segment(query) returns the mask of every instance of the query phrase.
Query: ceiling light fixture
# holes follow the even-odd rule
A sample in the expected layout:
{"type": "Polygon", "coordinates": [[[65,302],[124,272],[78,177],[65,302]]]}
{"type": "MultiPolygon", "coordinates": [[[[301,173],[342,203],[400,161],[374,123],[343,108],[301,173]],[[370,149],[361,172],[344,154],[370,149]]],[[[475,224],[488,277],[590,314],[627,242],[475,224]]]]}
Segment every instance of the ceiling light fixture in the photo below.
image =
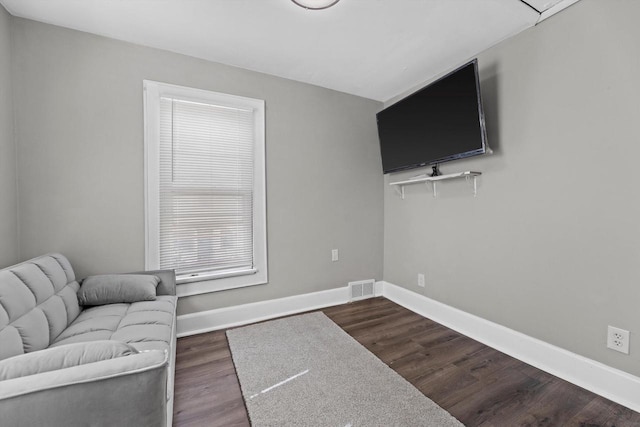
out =
{"type": "Polygon", "coordinates": [[[291,0],[297,5],[306,9],[315,10],[325,9],[330,7],[336,4],[340,0],[291,0]]]}

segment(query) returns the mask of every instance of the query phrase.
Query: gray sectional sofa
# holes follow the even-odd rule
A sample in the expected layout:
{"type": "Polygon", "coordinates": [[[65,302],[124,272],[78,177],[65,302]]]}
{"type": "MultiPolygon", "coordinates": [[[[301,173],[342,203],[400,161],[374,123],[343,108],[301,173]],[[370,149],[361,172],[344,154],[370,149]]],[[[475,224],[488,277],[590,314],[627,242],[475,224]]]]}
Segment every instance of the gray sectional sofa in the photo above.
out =
{"type": "MultiPolygon", "coordinates": [[[[136,273],[143,280],[151,279],[155,292],[141,301],[82,306],[78,300],[80,285],[68,260],[61,254],[49,254],[0,270],[0,426],[160,426],[171,425],[173,402],[173,384],[176,344],[176,315],[175,276],[172,270],[136,273]]],[[[118,292],[127,293],[126,287],[110,288],[108,297],[119,299],[118,292]]]]}

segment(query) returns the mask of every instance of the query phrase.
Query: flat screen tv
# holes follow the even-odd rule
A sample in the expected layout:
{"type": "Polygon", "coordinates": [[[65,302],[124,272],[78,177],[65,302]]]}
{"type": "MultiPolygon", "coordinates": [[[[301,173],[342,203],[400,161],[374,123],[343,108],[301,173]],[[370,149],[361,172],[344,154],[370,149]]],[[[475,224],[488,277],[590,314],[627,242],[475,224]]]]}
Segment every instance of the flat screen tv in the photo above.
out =
{"type": "Polygon", "coordinates": [[[377,115],[378,132],[384,173],[387,173],[432,165],[436,175],[438,163],[484,154],[487,148],[485,124],[479,84],[477,60],[475,59],[420,90],[381,111],[377,115]]]}

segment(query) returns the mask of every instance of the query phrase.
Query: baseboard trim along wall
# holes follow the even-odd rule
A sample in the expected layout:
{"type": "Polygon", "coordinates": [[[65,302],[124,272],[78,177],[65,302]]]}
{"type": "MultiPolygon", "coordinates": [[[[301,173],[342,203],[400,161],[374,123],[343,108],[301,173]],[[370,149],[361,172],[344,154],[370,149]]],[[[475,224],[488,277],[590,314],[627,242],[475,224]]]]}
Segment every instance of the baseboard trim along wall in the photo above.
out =
{"type": "MultiPolygon", "coordinates": [[[[347,303],[350,301],[349,288],[345,286],[328,290],[247,304],[205,311],[177,316],[177,336],[182,337],[254,323],[275,318],[347,303]]],[[[384,282],[377,281],[375,285],[375,296],[382,296],[384,282]]]]}
{"type": "MultiPolygon", "coordinates": [[[[429,318],[469,337],[549,373],[634,410],[640,412],[640,403],[637,398],[640,394],[640,378],[526,335],[503,326],[444,304],[424,296],[387,282],[376,282],[375,295],[384,297],[416,313],[429,318]]],[[[178,337],[180,337],[229,328],[341,304],[349,303],[349,288],[347,286],[323,291],[177,316],[178,337]]]]}
{"type": "Polygon", "coordinates": [[[414,312],[437,322],[460,333],[553,375],[636,411],[640,413],[640,378],[550,344],[450,306],[387,282],[383,282],[383,296],[388,299],[414,312]]]}
{"type": "MultiPolygon", "coordinates": [[[[328,290],[276,299],[182,315],[177,316],[177,336],[181,337],[239,326],[280,317],[347,303],[349,302],[349,287],[341,287],[328,290]]],[[[382,296],[382,282],[376,282],[376,296],[382,296]]]]}

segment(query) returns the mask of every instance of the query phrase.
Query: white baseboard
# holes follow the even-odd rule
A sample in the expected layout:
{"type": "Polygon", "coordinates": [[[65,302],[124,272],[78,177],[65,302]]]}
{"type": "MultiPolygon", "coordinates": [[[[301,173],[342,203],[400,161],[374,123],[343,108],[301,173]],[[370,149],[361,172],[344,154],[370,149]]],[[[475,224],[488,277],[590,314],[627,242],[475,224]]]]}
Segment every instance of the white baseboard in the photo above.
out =
{"type": "Polygon", "coordinates": [[[384,283],[387,283],[382,281],[378,281],[375,283],[375,287],[374,292],[375,297],[383,296],[384,288],[384,283]]]}
{"type": "MultiPolygon", "coordinates": [[[[177,317],[178,338],[191,335],[234,327],[303,312],[348,303],[349,299],[349,287],[342,287],[333,289],[271,300],[264,301],[182,315],[177,317]]],[[[382,289],[382,283],[375,288],[382,289]]]]}
{"type": "Polygon", "coordinates": [[[383,282],[383,296],[388,299],[414,312],[437,322],[469,337],[562,379],[586,389],[640,413],[640,378],[534,338],[495,323],[444,304],[419,294],[387,282],[383,282]]]}

